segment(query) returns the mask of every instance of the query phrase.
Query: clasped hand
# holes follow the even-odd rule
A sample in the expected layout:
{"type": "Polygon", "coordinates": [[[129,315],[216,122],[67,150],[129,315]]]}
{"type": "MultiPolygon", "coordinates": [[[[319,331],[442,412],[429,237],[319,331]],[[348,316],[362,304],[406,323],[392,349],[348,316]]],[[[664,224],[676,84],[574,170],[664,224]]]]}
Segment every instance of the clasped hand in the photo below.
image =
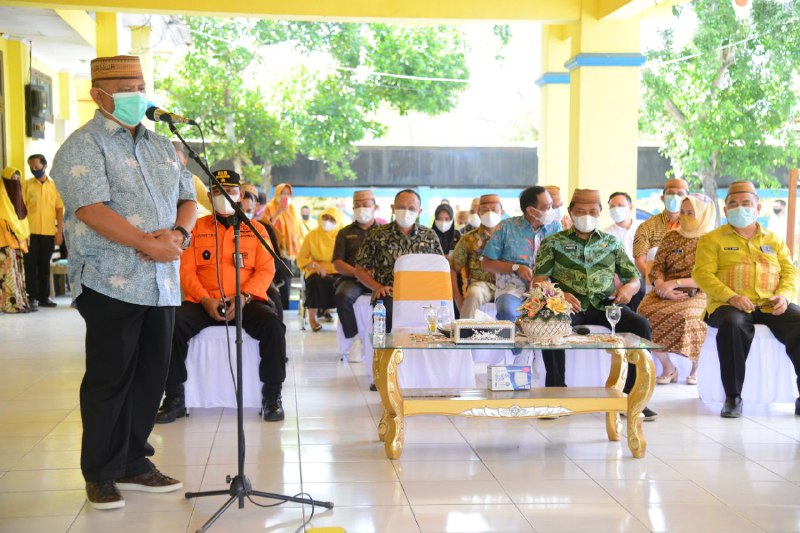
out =
{"type": "Polygon", "coordinates": [[[176,230],[161,229],[150,233],[146,239],[145,244],[142,249],[137,252],[137,256],[144,261],[167,262],[171,262],[179,259],[183,251],[182,248],[184,237],[182,233],[176,230]]]}

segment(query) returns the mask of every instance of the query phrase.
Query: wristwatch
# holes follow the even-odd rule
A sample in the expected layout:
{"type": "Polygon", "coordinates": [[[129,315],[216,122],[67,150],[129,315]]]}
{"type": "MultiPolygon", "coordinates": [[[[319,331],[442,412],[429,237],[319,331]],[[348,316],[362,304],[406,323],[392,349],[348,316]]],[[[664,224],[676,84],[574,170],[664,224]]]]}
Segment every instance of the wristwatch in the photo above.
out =
{"type": "Polygon", "coordinates": [[[512,272],[516,273],[520,267],[520,264],[514,263],[513,265],[512,263],[511,270],[512,272]]]}
{"type": "Polygon", "coordinates": [[[181,249],[185,250],[189,247],[191,240],[191,234],[184,228],[177,225],[172,228],[173,231],[178,231],[184,235],[184,239],[181,245],[181,249]]]}
{"type": "Polygon", "coordinates": [[[252,300],[252,295],[248,293],[244,292],[241,293],[241,294],[244,299],[244,301],[245,305],[249,304],[252,300]]]}

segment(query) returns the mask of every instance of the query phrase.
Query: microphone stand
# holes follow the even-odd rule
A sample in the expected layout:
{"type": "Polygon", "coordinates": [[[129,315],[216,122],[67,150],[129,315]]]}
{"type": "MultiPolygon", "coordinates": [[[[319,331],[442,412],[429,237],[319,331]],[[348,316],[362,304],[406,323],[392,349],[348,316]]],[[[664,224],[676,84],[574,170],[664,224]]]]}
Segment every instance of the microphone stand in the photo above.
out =
{"type": "Polygon", "coordinates": [[[275,264],[289,272],[288,268],[254,227],[241,208],[227,193],[202,160],[191,148],[179,133],[173,124],[169,122],[169,128],[179,139],[188,151],[190,156],[203,170],[233,208],[235,212],[230,218],[234,229],[235,254],[234,258],[235,274],[235,291],[236,369],[237,436],[238,460],[238,473],[232,479],[229,474],[225,480],[230,484],[228,489],[185,493],[185,499],[224,495],[228,495],[229,499],[196,531],[203,533],[237,500],[239,509],[244,508],[244,500],[252,496],[306,504],[330,509],[334,506],[333,502],[327,502],[293,496],[264,492],[253,489],[251,483],[244,470],[245,460],[245,438],[243,422],[242,329],[241,286],[240,273],[243,263],[240,251],[240,223],[245,223],[264,247],[269,251],[275,260],[275,264]]]}

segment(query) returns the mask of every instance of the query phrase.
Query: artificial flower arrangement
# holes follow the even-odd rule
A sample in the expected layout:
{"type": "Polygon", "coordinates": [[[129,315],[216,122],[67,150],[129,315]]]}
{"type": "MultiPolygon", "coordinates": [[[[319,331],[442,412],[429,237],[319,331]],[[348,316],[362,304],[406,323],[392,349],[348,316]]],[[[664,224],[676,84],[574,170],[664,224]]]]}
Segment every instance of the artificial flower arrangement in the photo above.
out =
{"type": "Polygon", "coordinates": [[[530,291],[524,294],[525,300],[517,310],[521,313],[517,320],[518,327],[529,340],[544,343],[557,341],[571,333],[571,316],[574,312],[572,306],[565,298],[564,292],[554,282],[545,281],[536,284],[530,291]]]}

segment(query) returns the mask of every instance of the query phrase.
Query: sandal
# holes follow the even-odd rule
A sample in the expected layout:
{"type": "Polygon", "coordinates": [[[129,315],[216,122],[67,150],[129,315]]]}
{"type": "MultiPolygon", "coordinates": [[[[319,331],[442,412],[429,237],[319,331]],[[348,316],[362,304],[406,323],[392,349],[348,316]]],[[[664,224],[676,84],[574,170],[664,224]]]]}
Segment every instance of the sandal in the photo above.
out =
{"type": "Polygon", "coordinates": [[[669,384],[677,381],[678,377],[678,372],[677,368],[670,374],[664,374],[656,378],[656,383],[662,385],[669,384]]]}
{"type": "Polygon", "coordinates": [[[689,385],[697,385],[697,376],[688,375],[686,379],[686,384],[689,385]]]}

